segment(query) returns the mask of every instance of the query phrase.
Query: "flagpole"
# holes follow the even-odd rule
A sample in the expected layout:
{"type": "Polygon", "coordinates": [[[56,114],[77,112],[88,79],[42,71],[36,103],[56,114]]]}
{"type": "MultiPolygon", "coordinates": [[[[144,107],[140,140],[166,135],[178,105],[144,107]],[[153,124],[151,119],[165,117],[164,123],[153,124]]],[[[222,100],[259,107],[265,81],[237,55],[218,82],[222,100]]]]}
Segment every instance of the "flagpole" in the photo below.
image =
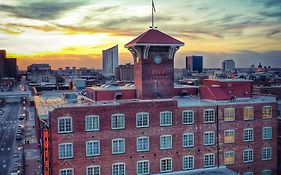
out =
{"type": "Polygon", "coordinates": [[[152,29],[154,29],[154,12],[153,14],[154,10],[154,7],[153,0],[152,1],[152,29]]]}

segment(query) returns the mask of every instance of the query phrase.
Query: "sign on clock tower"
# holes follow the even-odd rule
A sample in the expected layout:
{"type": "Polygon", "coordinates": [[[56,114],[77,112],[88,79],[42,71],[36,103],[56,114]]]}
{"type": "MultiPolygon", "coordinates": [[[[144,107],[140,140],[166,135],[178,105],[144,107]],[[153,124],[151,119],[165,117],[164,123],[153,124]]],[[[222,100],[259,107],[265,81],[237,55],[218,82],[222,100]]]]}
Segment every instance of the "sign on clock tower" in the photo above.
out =
{"type": "Polygon", "coordinates": [[[143,99],[166,98],[170,98],[174,96],[174,56],[179,47],[184,45],[184,43],[156,29],[150,29],[124,46],[132,53],[134,60],[134,73],[135,83],[137,98],[143,99]]]}

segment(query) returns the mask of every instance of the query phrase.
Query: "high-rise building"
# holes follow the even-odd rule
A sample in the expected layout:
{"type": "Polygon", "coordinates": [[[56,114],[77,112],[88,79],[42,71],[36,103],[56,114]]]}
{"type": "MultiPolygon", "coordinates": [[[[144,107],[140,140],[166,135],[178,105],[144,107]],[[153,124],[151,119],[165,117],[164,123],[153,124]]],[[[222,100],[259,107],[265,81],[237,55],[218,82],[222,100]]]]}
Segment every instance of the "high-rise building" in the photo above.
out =
{"type": "Polygon", "coordinates": [[[0,50],[0,79],[4,77],[12,78],[16,78],[18,70],[17,67],[17,62],[16,58],[7,58],[6,55],[6,51],[4,50],[0,50]]]}
{"type": "Polygon", "coordinates": [[[222,63],[222,71],[227,72],[236,70],[235,69],[235,61],[228,59],[230,60],[224,60],[222,63]]]}
{"type": "Polygon", "coordinates": [[[4,77],[5,75],[5,65],[6,55],[6,51],[4,50],[0,50],[0,79],[4,77]]]}
{"type": "Polygon", "coordinates": [[[107,75],[114,75],[115,71],[115,69],[118,65],[118,45],[115,46],[106,50],[104,50],[102,51],[103,67],[103,72],[107,75]]]}
{"type": "Polygon", "coordinates": [[[192,55],[194,56],[187,56],[186,59],[186,69],[189,71],[198,71],[196,72],[201,73],[203,70],[203,56],[196,56],[192,55]]]}

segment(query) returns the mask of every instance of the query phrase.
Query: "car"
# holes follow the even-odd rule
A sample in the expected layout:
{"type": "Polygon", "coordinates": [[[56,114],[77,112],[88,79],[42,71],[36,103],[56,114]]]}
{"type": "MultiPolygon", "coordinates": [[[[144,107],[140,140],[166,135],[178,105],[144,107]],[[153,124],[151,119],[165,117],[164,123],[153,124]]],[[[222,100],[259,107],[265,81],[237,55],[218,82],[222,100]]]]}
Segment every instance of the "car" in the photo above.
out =
{"type": "Polygon", "coordinates": [[[22,138],[21,134],[17,133],[16,136],[16,140],[21,140],[22,138]]]}
{"type": "Polygon", "coordinates": [[[20,115],[19,116],[19,120],[23,120],[24,119],[24,115],[22,114],[20,115]]]}
{"type": "Polygon", "coordinates": [[[0,115],[3,115],[4,114],[4,110],[2,109],[0,109],[0,115]]]}
{"type": "Polygon", "coordinates": [[[23,129],[24,127],[24,125],[23,124],[19,124],[18,127],[18,128],[23,129]]]}
{"type": "Polygon", "coordinates": [[[22,135],[23,131],[22,129],[18,128],[16,133],[22,135]]]}

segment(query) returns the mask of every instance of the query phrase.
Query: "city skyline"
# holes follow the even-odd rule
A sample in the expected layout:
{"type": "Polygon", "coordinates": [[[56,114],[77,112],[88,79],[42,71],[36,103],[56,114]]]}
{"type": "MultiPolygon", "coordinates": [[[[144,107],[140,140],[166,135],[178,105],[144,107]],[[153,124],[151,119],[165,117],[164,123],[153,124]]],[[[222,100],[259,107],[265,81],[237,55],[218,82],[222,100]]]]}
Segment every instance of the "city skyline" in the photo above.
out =
{"type": "MultiPolygon", "coordinates": [[[[149,29],[151,22],[151,0],[137,2],[130,0],[115,1],[109,0],[98,2],[82,0],[54,1],[22,1],[18,0],[6,1],[0,0],[1,17],[0,22],[0,49],[6,49],[9,57],[18,57],[19,69],[26,69],[27,65],[34,63],[49,63],[55,68],[69,66],[102,68],[102,50],[106,49],[118,44],[119,46],[120,63],[133,62],[130,53],[122,46],[135,37],[149,29]]],[[[280,47],[281,27],[281,2],[272,0],[231,1],[221,0],[212,3],[208,1],[189,1],[179,0],[171,2],[155,0],[156,12],[155,17],[156,25],[160,30],[185,42],[185,46],[180,49],[176,56],[176,67],[183,67],[186,55],[204,55],[204,67],[220,67],[223,60],[230,58],[237,62],[237,67],[244,67],[261,62],[266,66],[281,67],[280,59],[281,53],[280,47]]]]}

